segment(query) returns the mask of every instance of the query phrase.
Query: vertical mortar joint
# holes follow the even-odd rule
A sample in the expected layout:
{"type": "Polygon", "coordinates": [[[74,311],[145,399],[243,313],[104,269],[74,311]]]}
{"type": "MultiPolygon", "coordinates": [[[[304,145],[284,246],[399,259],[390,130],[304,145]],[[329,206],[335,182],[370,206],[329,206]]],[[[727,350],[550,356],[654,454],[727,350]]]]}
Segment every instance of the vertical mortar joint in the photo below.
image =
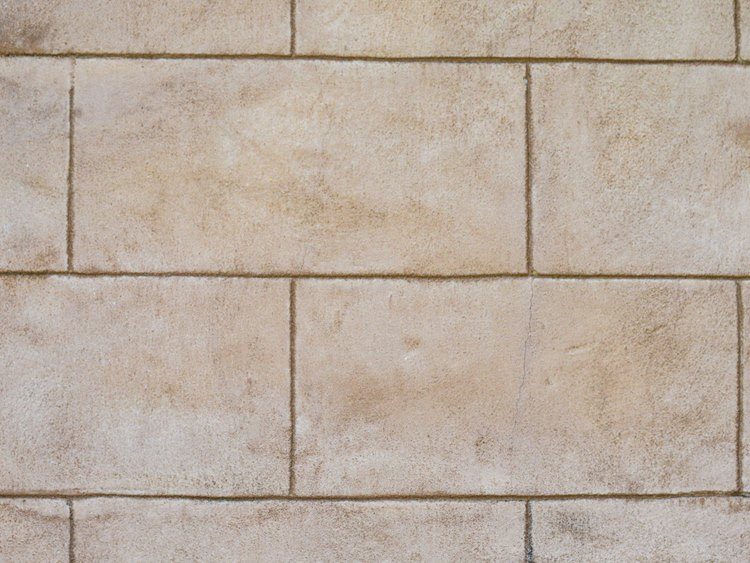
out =
{"type": "Polygon", "coordinates": [[[68,555],[69,563],[75,563],[74,540],[74,515],[73,502],[70,498],[66,502],[68,509],[68,522],[69,526],[68,549],[68,555]]]}
{"type": "Polygon", "coordinates": [[[74,219],[73,214],[73,188],[74,146],[74,119],[75,77],[76,59],[72,57],[71,61],[70,80],[68,104],[68,157],[66,209],[66,268],[68,272],[73,271],[73,223],[74,219]]]}
{"type": "Polygon", "coordinates": [[[290,393],[289,405],[290,417],[289,472],[288,494],[292,497],[295,493],[295,466],[296,444],[296,383],[295,379],[296,375],[296,280],[291,278],[289,288],[289,355],[290,393]]]}
{"type": "Polygon", "coordinates": [[[532,563],[534,559],[533,556],[532,529],[532,518],[531,505],[529,501],[526,501],[525,506],[524,544],[525,563],[532,563]]]}
{"type": "Polygon", "coordinates": [[[743,384],[744,376],[744,307],[742,291],[742,282],[735,282],[736,287],[737,327],[737,386],[736,457],[736,481],[737,491],[741,493],[743,489],[743,471],[744,411],[744,386],[743,384]]]}

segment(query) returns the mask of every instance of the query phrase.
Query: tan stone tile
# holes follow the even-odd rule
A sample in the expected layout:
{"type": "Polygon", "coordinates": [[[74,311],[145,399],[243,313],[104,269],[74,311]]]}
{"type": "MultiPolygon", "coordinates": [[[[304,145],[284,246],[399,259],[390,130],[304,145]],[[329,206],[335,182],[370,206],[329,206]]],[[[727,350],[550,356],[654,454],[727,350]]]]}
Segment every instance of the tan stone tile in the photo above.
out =
{"type": "Polygon", "coordinates": [[[44,500],[30,499],[22,500],[0,499],[0,560],[14,563],[29,562],[68,562],[69,519],[68,506],[61,500],[44,500]]]}
{"type": "Polygon", "coordinates": [[[418,560],[433,561],[484,560],[521,561],[524,548],[524,505],[519,502],[332,502],[318,501],[204,502],[152,500],[97,499],[75,502],[77,561],[187,560],[206,561],[378,561],[418,560]]]}
{"type": "Polygon", "coordinates": [[[197,494],[278,494],[286,491],[288,475],[289,412],[288,337],[288,282],[237,279],[0,277],[0,438],[0,491],[68,491],[197,494]]]}
{"type": "Polygon", "coordinates": [[[58,269],[66,267],[68,132],[68,106],[71,63],[63,60],[24,59],[0,59],[0,270],[35,270],[58,269]]]}
{"type": "Polygon", "coordinates": [[[299,53],[382,56],[479,56],[630,58],[653,59],[712,58],[731,59],[734,55],[733,0],[668,0],[657,2],[624,2],[620,0],[507,0],[500,2],[493,0],[383,0],[376,2],[363,2],[356,0],[297,0],[296,36],[299,53]]]}
{"type": "Polygon", "coordinates": [[[735,486],[736,352],[736,306],[734,285],[729,282],[685,281],[536,280],[505,280],[466,282],[420,282],[397,280],[302,281],[297,288],[296,481],[299,494],[537,494],[727,490],[735,486]]]}
{"type": "Polygon", "coordinates": [[[524,71],[520,65],[406,64],[293,61],[158,61],[86,60],[77,65],[76,100],[76,265],[86,270],[157,270],[350,273],[355,272],[456,274],[516,271],[525,269],[524,136],[524,71]]]}
{"type": "Polygon", "coordinates": [[[114,0],[6,0],[3,4],[3,16],[0,20],[0,52],[19,53],[267,53],[281,54],[290,52],[290,11],[289,0],[174,0],[132,3],[114,0]]]}
{"type": "Polygon", "coordinates": [[[750,274],[750,230],[741,228],[750,218],[750,68],[697,66],[564,64],[534,66],[532,73],[533,127],[533,220],[534,266],[541,272],[639,274],[750,274]]]}
{"type": "Polygon", "coordinates": [[[539,562],[558,561],[657,561],[661,562],[708,561],[747,561],[750,557],[750,499],[732,498],[685,498],[679,499],[619,500],[582,500],[532,503],[532,532],[534,560],[539,562]]]}

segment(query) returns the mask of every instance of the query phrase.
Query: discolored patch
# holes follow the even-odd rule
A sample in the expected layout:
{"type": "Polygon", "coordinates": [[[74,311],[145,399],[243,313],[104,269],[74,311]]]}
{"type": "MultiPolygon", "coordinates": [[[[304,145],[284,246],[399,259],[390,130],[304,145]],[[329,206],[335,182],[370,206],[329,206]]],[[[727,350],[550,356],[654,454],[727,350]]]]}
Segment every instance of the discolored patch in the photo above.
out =
{"type": "Polygon", "coordinates": [[[82,115],[76,121],[76,264],[85,271],[225,271],[268,274],[301,273],[475,274],[522,271],[525,266],[524,137],[524,89],[522,65],[339,63],[324,61],[86,60],[77,62],[76,99],[82,115]]]}
{"type": "Polygon", "coordinates": [[[540,280],[529,280],[438,282],[390,280],[299,281],[297,288],[296,349],[296,486],[298,493],[315,495],[460,494],[507,494],[654,493],[728,489],[735,485],[736,306],[734,285],[729,282],[540,280]]]}
{"type": "Polygon", "coordinates": [[[66,268],[68,133],[68,97],[70,70],[70,62],[59,60],[20,58],[0,59],[0,202],[0,270],[52,270],[66,268]]]}
{"type": "Polygon", "coordinates": [[[85,278],[60,276],[0,277],[0,443],[6,455],[0,458],[0,490],[16,492],[144,492],[154,494],[282,494],[288,485],[288,282],[209,278],[85,278]]]}

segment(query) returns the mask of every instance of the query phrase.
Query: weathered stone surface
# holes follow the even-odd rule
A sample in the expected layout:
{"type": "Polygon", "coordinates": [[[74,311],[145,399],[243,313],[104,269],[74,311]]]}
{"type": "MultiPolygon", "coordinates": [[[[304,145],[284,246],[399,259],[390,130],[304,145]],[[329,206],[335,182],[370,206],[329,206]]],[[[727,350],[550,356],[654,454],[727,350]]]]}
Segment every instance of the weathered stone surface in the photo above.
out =
{"type": "Polygon", "coordinates": [[[0,27],[0,53],[231,53],[288,53],[290,46],[290,13],[289,0],[174,0],[126,2],[117,0],[4,0],[0,27]]]}
{"type": "Polygon", "coordinates": [[[68,508],[64,501],[56,500],[22,499],[0,499],[0,560],[10,562],[68,562],[69,520],[68,508]]]}
{"type": "Polygon", "coordinates": [[[750,60],[750,0],[740,0],[739,4],[740,8],[740,36],[741,42],[740,55],[743,60],[750,60]]]}
{"type": "Polygon", "coordinates": [[[732,489],[735,482],[736,354],[736,308],[734,284],[728,282],[684,281],[600,281],[526,280],[423,282],[394,280],[326,281],[300,281],[297,288],[296,465],[297,491],[302,494],[481,494],[644,493],[732,489]]]}
{"type": "Polygon", "coordinates": [[[750,274],[750,230],[742,227],[750,218],[750,68],[701,66],[560,64],[535,66],[532,70],[533,134],[533,220],[534,266],[541,272],[631,274],[750,274]]]}
{"type": "Polygon", "coordinates": [[[523,67],[450,64],[375,64],[298,61],[154,61],[88,60],[79,62],[76,87],[76,266],[86,270],[162,271],[166,270],[345,273],[357,272],[454,274],[522,271],[525,267],[524,139],[523,67]]]}
{"type": "Polygon", "coordinates": [[[744,490],[750,492],[750,283],[742,283],[743,319],[742,327],[743,331],[742,337],[743,341],[742,374],[743,378],[742,383],[743,414],[742,451],[741,453],[743,470],[742,475],[743,481],[742,486],[744,490]]]}
{"type": "Polygon", "coordinates": [[[297,35],[298,53],[408,57],[423,56],[578,57],[632,59],[734,58],[733,0],[664,0],[660,2],[608,0],[503,0],[439,0],[427,2],[423,0],[381,0],[373,3],[356,0],[297,0],[297,35]]]}
{"type": "Polygon", "coordinates": [[[197,494],[281,494],[287,490],[289,437],[288,281],[257,281],[240,279],[12,277],[0,277],[0,433],[0,491],[26,492],[59,491],[197,494]]]}
{"type": "Polygon", "coordinates": [[[0,59],[0,270],[43,270],[66,268],[68,132],[68,111],[70,63],[65,61],[32,59],[0,59]]]}
{"type": "Polygon", "coordinates": [[[287,561],[484,560],[521,561],[524,550],[524,505],[519,502],[291,502],[278,501],[244,502],[147,501],[96,499],[76,502],[76,559],[81,562],[133,560],[258,561],[287,561]]]}
{"type": "Polygon", "coordinates": [[[743,561],[750,559],[750,499],[738,498],[686,498],[680,499],[627,500],[591,500],[532,503],[534,560],[539,562],[558,561],[600,562],[605,561],[743,561]]]}

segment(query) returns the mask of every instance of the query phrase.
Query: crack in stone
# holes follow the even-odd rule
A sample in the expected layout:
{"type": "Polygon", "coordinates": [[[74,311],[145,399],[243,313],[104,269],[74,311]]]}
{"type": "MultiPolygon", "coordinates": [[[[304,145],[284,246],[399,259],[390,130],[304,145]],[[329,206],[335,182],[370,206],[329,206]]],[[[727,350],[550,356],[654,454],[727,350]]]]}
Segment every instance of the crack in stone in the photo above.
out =
{"type": "Polygon", "coordinates": [[[532,278],[530,281],[530,286],[528,312],[526,337],[524,343],[522,370],[521,380],[517,391],[514,411],[512,431],[512,436],[515,436],[515,431],[517,426],[520,409],[520,404],[527,377],[529,344],[531,337],[531,327],[533,311],[534,284],[535,280],[532,278]]]}

